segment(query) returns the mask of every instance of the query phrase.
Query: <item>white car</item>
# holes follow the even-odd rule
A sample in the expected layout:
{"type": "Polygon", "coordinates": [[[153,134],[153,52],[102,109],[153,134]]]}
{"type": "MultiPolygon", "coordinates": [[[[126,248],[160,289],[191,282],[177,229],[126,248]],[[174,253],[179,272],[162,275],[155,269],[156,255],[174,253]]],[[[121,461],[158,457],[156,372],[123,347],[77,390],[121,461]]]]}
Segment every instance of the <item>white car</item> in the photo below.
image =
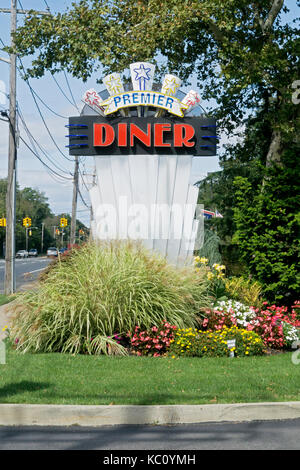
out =
{"type": "Polygon", "coordinates": [[[26,250],[19,250],[16,254],[16,258],[28,258],[28,251],[26,250]]]}
{"type": "Polygon", "coordinates": [[[58,256],[58,251],[56,247],[49,247],[47,251],[47,257],[56,256],[54,257],[58,256]]]}

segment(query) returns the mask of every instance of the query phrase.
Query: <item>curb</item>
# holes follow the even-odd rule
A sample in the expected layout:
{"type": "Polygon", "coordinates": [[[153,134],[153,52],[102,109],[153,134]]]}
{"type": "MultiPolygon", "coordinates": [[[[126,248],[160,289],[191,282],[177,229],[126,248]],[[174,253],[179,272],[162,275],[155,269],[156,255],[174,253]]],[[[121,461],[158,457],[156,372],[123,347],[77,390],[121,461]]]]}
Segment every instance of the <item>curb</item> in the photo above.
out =
{"type": "Polygon", "coordinates": [[[300,418],[300,402],[247,403],[233,404],[191,405],[137,405],[111,405],[107,406],[79,405],[44,405],[0,404],[0,426],[93,426],[132,425],[159,425],[219,422],[237,422],[292,419],[300,418]]]}

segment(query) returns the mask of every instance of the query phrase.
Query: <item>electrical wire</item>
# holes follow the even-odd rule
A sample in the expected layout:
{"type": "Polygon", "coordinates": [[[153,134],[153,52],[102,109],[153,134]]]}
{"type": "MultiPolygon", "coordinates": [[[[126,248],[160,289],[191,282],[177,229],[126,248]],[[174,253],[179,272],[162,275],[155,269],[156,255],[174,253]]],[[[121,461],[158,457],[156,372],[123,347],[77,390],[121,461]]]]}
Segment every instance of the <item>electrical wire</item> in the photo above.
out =
{"type": "MultiPolygon", "coordinates": [[[[28,79],[26,79],[23,77],[24,80],[27,84],[29,88],[34,101],[39,114],[46,129],[52,141],[59,152],[63,157],[69,161],[74,162],[74,159],[71,159],[66,156],[61,150],[57,144],[49,128],[41,111],[34,94],[31,86],[28,79]]],[[[23,69],[24,69],[21,59],[19,58],[20,61],[23,69]]]]}
{"type": "Polygon", "coordinates": [[[56,163],[47,153],[41,146],[38,141],[34,138],[32,134],[29,130],[24,118],[19,107],[18,107],[17,111],[23,125],[25,131],[30,140],[34,141],[35,144],[49,161],[60,171],[67,174],[70,174],[70,172],[65,171],[63,168],[59,167],[56,163]]]}
{"type": "Polygon", "coordinates": [[[76,104],[75,106],[74,104],[68,97],[65,93],[61,86],[60,86],[58,82],[53,74],[51,74],[51,75],[53,79],[60,91],[69,103],[76,108],[76,109],[79,113],[80,115],[80,112],[76,104]]]}
{"type": "Polygon", "coordinates": [[[46,6],[46,11],[47,9],[50,13],[50,8],[46,0],[44,0],[44,2],[46,6]]]}
{"type": "Polygon", "coordinates": [[[78,192],[81,199],[84,205],[89,209],[90,207],[85,201],[83,197],[79,188],[78,186],[78,192]]]}
{"type": "Polygon", "coordinates": [[[69,117],[65,116],[64,116],[58,113],[48,106],[45,102],[37,93],[32,87],[33,86],[29,85],[31,87],[32,91],[35,95],[48,110],[55,115],[66,120],[69,117]]]}
{"type": "Polygon", "coordinates": [[[77,105],[72,92],[67,76],[65,70],[63,71],[66,82],[71,96],[73,101],[74,105],[76,108],[79,114],[80,114],[80,111],[77,105]]]}
{"type": "Polygon", "coordinates": [[[45,163],[40,157],[30,146],[20,135],[20,139],[24,144],[36,157],[42,164],[44,166],[47,168],[54,174],[60,178],[64,178],[66,180],[72,180],[73,178],[64,177],[59,174],[56,172],[45,163]]]}

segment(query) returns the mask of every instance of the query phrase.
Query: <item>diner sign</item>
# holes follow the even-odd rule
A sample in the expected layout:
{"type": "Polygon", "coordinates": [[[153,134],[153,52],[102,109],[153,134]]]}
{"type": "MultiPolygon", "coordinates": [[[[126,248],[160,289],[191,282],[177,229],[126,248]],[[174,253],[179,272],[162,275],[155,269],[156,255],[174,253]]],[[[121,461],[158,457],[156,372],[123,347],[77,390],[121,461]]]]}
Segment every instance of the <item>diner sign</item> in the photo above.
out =
{"type": "Polygon", "coordinates": [[[155,65],[147,62],[136,62],[129,65],[131,85],[126,82],[122,74],[114,72],[102,78],[102,82],[106,89],[99,92],[92,88],[85,92],[82,99],[85,105],[80,116],[69,117],[68,132],[69,143],[67,146],[71,155],[94,156],[99,155],[178,155],[215,156],[218,138],[216,131],[216,120],[211,116],[207,116],[204,112],[199,116],[193,116],[191,112],[200,105],[201,99],[197,91],[191,89],[185,94],[179,91],[182,81],[178,76],[170,74],[165,74],[160,85],[154,81],[155,65]]]}

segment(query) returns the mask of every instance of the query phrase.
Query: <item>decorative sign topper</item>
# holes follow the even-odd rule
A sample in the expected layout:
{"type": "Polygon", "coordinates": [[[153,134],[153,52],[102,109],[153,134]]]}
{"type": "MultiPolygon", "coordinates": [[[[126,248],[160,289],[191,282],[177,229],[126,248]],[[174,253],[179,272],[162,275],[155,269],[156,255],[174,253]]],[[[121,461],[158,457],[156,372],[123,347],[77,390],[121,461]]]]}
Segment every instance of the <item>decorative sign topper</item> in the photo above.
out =
{"type": "Polygon", "coordinates": [[[147,62],[137,62],[130,65],[130,73],[132,85],[132,90],[126,90],[120,74],[115,72],[103,77],[102,81],[109,95],[104,101],[94,89],[88,89],[81,100],[95,112],[97,116],[86,113],[78,117],[71,117],[67,126],[71,132],[68,136],[70,140],[68,145],[71,155],[150,154],[182,154],[210,156],[216,155],[216,144],[217,140],[215,119],[207,116],[195,117],[187,117],[188,113],[200,103],[201,99],[196,91],[190,90],[181,101],[176,95],[182,83],[180,78],[171,74],[166,74],[163,79],[160,91],[152,91],[155,69],[155,65],[147,62]]]}

